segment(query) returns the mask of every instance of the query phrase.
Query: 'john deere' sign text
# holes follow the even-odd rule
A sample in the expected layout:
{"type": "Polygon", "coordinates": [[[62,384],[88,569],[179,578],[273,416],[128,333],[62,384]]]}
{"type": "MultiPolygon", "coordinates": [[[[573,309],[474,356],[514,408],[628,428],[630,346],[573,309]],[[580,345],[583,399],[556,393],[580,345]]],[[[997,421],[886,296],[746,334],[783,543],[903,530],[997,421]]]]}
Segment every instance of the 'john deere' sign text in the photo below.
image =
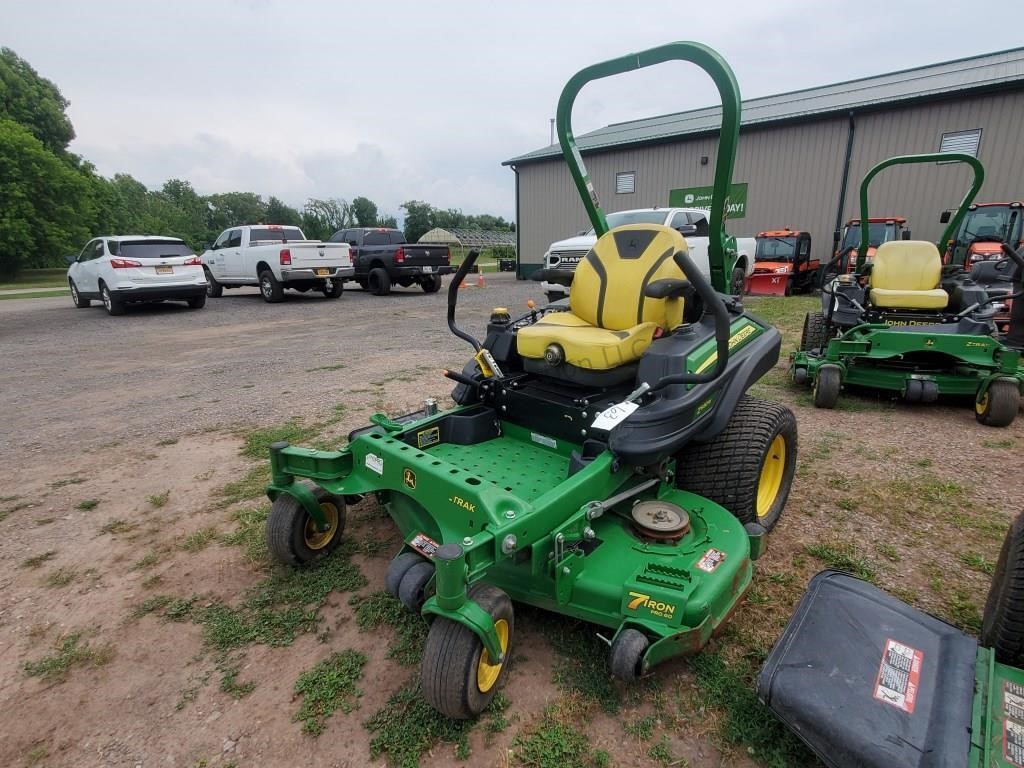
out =
{"type": "MultiPolygon", "coordinates": [[[[669,207],[683,207],[710,210],[713,187],[709,186],[669,190],[669,207]]],[[[747,183],[737,183],[731,185],[730,195],[727,204],[726,219],[736,219],[744,217],[747,200],[747,183]]]]}

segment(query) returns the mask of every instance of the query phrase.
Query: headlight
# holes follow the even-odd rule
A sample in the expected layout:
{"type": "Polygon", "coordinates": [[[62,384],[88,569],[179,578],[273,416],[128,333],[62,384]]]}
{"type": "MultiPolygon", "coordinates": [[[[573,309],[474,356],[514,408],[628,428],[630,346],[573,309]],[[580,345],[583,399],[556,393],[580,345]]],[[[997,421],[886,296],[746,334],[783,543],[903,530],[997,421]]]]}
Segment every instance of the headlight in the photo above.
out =
{"type": "Polygon", "coordinates": [[[784,266],[782,267],[778,267],[773,271],[778,274],[787,273],[791,270],[788,266],[784,266]]]}

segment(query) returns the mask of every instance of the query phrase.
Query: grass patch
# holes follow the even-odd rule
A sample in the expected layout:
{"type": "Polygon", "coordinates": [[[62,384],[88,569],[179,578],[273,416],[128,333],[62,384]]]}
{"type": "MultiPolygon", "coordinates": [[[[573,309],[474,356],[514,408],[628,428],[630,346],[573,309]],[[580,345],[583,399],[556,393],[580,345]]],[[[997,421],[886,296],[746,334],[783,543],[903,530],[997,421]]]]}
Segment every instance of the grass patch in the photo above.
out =
{"type": "Polygon", "coordinates": [[[658,742],[649,749],[647,755],[661,765],[669,765],[673,764],[673,757],[667,736],[662,735],[658,742]]]}
{"type": "Polygon", "coordinates": [[[52,288],[61,287],[68,288],[67,267],[57,267],[55,268],[45,268],[20,270],[14,277],[0,282],[0,290],[38,288],[52,288]]]}
{"type": "Polygon", "coordinates": [[[134,608],[130,614],[132,618],[137,619],[153,613],[160,613],[172,602],[172,598],[167,595],[155,595],[148,598],[134,608]]]}
{"type": "Polygon", "coordinates": [[[394,630],[394,637],[386,656],[394,659],[403,666],[410,666],[420,662],[426,638],[428,627],[421,617],[409,613],[396,598],[382,591],[361,599],[354,596],[349,602],[355,606],[355,618],[361,630],[375,630],[384,625],[389,626],[394,630]]]}
{"type": "Polygon", "coordinates": [[[654,714],[650,714],[642,718],[626,722],[623,726],[625,732],[643,742],[649,741],[653,736],[654,729],[658,718],[654,714]]]}
{"type": "Polygon", "coordinates": [[[901,557],[899,552],[894,545],[887,543],[880,543],[875,546],[876,552],[892,562],[901,562],[901,557]]]}
{"type": "Polygon", "coordinates": [[[161,557],[159,553],[155,550],[150,551],[131,566],[130,570],[145,570],[153,567],[160,561],[161,557]]]}
{"type": "Polygon", "coordinates": [[[73,569],[58,568],[47,575],[46,582],[47,586],[57,588],[65,587],[77,579],[78,573],[73,569]]]}
{"type": "Polygon", "coordinates": [[[48,748],[45,745],[34,748],[27,753],[25,762],[26,768],[30,768],[36,765],[49,756],[48,748]]]}
{"type": "Polygon", "coordinates": [[[572,724],[564,721],[558,717],[556,708],[549,708],[538,723],[528,730],[516,735],[511,744],[510,765],[529,766],[533,768],[590,768],[607,764],[607,754],[592,751],[589,738],[572,724]]]}
{"type": "Polygon", "coordinates": [[[342,370],[346,368],[345,364],[339,363],[335,364],[327,365],[306,369],[305,373],[310,373],[324,371],[333,371],[342,370]]]}
{"type": "Polygon", "coordinates": [[[238,700],[248,695],[255,689],[256,685],[255,681],[238,682],[242,662],[237,658],[233,659],[225,654],[217,663],[217,667],[221,674],[219,686],[220,691],[238,700]]]}
{"type": "Polygon", "coordinates": [[[133,531],[138,527],[138,523],[119,519],[115,519],[103,525],[98,531],[102,534],[109,534],[114,535],[126,533],[133,531]]]}
{"type": "Polygon", "coordinates": [[[159,447],[168,446],[178,443],[178,438],[165,438],[160,440],[155,444],[159,447]]]}
{"type": "Polygon", "coordinates": [[[967,566],[984,574],[989,575],[993,575],[995,568],[995,563],[977,552],[967,552],[958,554],[959,559],[967,566]]]}
{"type": "Polygon", "coordinates": [[[51,550],[30,557],[24,560],[19,566],[23,568],[37,568],[57,555],[57,551],[51,550]]]}
{"type": "Polygon", "coordinates": [[[795,736],[757,700],[755,681],[756,669],[748,660],[740,659],[728,663],[717,653],[705,650],[688,661],[696,677],[694,710],[699,712],[703,708],[716,708],[724,714],[718,722],[718,734],[725,743],[732,745],[744,745],[748,754],[769,768],[786,768],[810,764],[813,758],[811,754],[795,736]]]}
{"type": "Polygon", "coordinates": [[[803,548],[805,552],[821,560],[830,568],[846,572],[872,583],[877,583],[877,575],[871,564],[858,553],[852,544],[846,543],[830,543],[824,544],[807,545],[803,548]]]}
{"type": "Polygon", "coordinates": [[[982,626],[982,612],[969,593],[961,589],[957,589],[945,602],[945,607],[948,617],[953,624],[968,632],[976,635],[980,633],[982,626]]]}
{"type": "Polygon", "coordinates": [[[264,496],[267,486],[270,482],[270,471],[269,462],[265,462],[253,467],[243,476],[239,479],[231,482],[216,491],[216,495],[224,506],[264,496]]]}
{"type": "Polygon", "coordinates": [[[204,549],[213,541],[217,538],[217,529],[212,526],[207,526],[196,531],[185,538],[178,546],[185,551],[195,553],[204,549]]]}
{"type": "Polygon", "coordinates": [[[80,502],[76,505],[76,509],[84,511],[89,511],[96,508],[100,502],[98,499],[87,499],[80,502]]]}
{"type": "Polygon", "coordinates": [[[268,557],[265,530],[266,519],[269,513],[269,505],[264,505],[259,507],[248,508],[237,511],[233,516],[238,526],[235,530],[222,536],[222,541],[227,544],[242,547],[248,559],[256,563],[264,563],[268,557]]]}
{"type": "Polygon", "coordinates": [[[147,497],[147,500],[152,507],[157,508],[163,508],[167,503],[170,496],[170,490],[165,490],[163,492],[151,495],[147,497]]]}
{"type": "Polygon", "coordinates": [[[982,447],[992,449],[1009,449],[1015,447],[1015,441],[1012,439],[1003,439],[1001,440],[986,440],[982,441],[982,447]]]}
{"type": "Polygon", "coordinates": [[[595,663],[595,659],[607,658],[608,647],[594,632],[593,627],[550,613],[538,611],[523,611],[532,623],[536,623],[559,656],[559,662],[554,666],[553,679],[560,690],[567,694],[577,694],[589,703],[598,705],[604,711],[611,714],[617,713],[623,703],[621,694],[608,673],[604,663],[595,663]]]}
{"type": "Polygon", "coordinates": [[[51,290],[46,290],[32,291],[23,293],[11,294],[0,294],[0,300],[28,299],[64,296],[68,295],[68,289],[53,289],[51,290]]]}
{"type": "Polygon", "coordinates": [[[112,646],[108,645],[93,647],[87,642],[82,642],[82,632],[76,632],[60,638],[53,654],[44,657],[36,661],[24,663],[23,670],[27,676],[38,677],[47,682],[54,683],[62,682],[73,666],[99,667],[109,663],[114,654],[112,646]]]}
{"type": "Polygon", "coordinates": [[[71,477],[55,481],[49,485],[53,489],[58,489],[70,485],[79,484],[85,482],[85,479],[80,477],[71,477]]]}
{"type": "Polygon", "coordinates": [[[317,737],[323,732],[326,719],[339,709],[346,714],[352,711],[356,700],[363,693],[356,685],[360,678],[367,660],[366,655],[358,651],[348,649],[333,654],[299,676],[295,684],[294,692],[303,698],[298,712],[292,718],[293,722],[303,722],[302,731],[317,737]]]}
{"type": "Polygon", "coordinates": [[[241,450],[242,455],[256,459],[266,459],[269,454],[269,447],[273,442],[286,441],[294,444],[309,440],[315,436],[323,429],[324,425],[304,425],[297,419],[293,419],[283,424],[270,427],[252,430],[244,435],[244,444],[241,450]]]}

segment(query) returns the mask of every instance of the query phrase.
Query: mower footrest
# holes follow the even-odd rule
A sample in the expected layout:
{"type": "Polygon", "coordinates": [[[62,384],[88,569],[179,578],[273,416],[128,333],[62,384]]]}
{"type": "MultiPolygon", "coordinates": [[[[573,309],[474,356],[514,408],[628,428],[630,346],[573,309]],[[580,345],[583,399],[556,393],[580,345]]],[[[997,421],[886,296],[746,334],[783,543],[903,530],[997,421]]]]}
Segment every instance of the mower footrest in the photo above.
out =
{"type": "Polygon", "coordinates": [[[835,571],[817,573],[759,675],[758,696],[831,768],[964,768],[968,763],[977,642],[948,624],[911,607],[866,582],[835,571]]]}

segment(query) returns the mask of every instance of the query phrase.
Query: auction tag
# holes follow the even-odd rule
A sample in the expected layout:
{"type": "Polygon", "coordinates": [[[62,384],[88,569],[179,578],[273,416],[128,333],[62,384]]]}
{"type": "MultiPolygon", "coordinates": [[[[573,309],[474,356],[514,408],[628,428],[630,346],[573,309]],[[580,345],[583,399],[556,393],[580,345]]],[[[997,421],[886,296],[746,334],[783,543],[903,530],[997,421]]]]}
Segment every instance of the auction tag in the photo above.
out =
{"type": "Polygon", "coordinates": [[[875,685],[874,698],[904,711],[909,714],[913,714],[917,697],[923,657],[923,652],[891,639],[887,639],[875,685]]]}
{"type": "Polygon", "coordinates": [[[639,408],[639,404],[632,402],[623,402],[614,405],[598,414],[590,427],[607,431],[611,430],[639,408]]]}
{"type": "Polygon", "coordinates": [[[726,557],[726,553],[713,548],[706,551],[695,566],[706,573],[713,573],[719,567],[726,557]]]}
{"type": "Polygon", "coordinates": [[[372,453],[368,453],[365,458],[365,465],[366,467],[379,475],[383,475],[384,465],[384,459],[372,453]]]}

